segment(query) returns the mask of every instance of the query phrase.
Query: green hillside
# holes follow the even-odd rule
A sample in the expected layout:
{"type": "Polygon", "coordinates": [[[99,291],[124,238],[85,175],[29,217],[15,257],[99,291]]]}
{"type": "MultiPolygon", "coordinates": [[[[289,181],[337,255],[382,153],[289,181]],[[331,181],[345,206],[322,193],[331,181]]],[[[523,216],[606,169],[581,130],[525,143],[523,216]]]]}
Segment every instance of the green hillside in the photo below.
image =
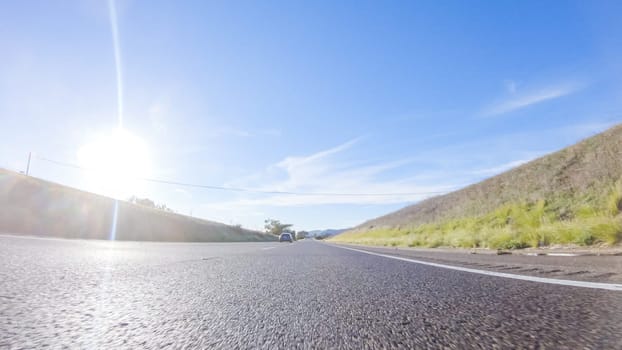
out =
{"type": "MultiPolygon", "coordinates": [[[[113,226],[115,200],[20,174],[0,168],[0,233],[22,234],[54,237],[96,239],[109,239],[113,226]]],[[[259,232],[146,207],[118,200],[118,207],[116,225],[116,240],[154,241],[219,242],[240,241],[259,241],[274,240],[274,237],[259,232]]]]}
{"type": "Polygon", "coordinates": [[[565,244],[591,245],[596,244],[614,245],[622,241],[622,137],[622,125],[618,125],[602,133],[584,140],[574,145],[463,189],[441,196],[431,198],[389,214],[366,222],[332,239],[334,241],[383,245],[478,247],[493,248],[518,248],[565,244]]]}

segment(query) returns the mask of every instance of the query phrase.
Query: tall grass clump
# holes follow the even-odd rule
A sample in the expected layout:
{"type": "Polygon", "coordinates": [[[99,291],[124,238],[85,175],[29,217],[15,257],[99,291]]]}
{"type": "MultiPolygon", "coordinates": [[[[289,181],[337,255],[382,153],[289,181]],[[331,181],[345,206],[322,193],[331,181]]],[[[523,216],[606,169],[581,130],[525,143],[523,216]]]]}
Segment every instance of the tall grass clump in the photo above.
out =
{"type": "Polygon", "coordinates": [[[617,180],[613,186],[607,198],[606,203],[606,208],[610,215],[617,216],[622,210],[622,178],[617,180]]]}

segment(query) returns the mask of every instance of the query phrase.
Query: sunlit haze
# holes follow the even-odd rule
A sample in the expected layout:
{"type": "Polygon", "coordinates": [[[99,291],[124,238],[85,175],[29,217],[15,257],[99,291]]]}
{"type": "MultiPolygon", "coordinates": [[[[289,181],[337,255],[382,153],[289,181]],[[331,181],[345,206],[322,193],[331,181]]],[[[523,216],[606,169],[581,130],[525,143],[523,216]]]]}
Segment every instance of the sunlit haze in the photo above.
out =
{"type": "Polygon", "coordinates": [[[588,137],[622,120],[622,2],[485,2],[456,2],[209,1],[14,1],[1,4],[0,127],[0,167],[24,172],[31,151],[30,175],[124,200],[133,195],[163,203],[179,213],[260,230],[266,217],[294,224],[294,229],[346,228],[432,196],[471,184],[588,137]],[[178,183],[146,182],[146,178],[178,183]]]}
{"type": "Polygon", "coordinates": [[[152,176],[151,169],[150,154],[147,146],[144,141],[124,129],[114,129],[113,131],[105,132],[95,136],[87,143],[79,148],[77,155],[78,164],[84,171],[82,172],[88,187],[100,193],[117,198],[126,199],[133,195],[137,189],[141,188],[146,178],[152,176]]]}

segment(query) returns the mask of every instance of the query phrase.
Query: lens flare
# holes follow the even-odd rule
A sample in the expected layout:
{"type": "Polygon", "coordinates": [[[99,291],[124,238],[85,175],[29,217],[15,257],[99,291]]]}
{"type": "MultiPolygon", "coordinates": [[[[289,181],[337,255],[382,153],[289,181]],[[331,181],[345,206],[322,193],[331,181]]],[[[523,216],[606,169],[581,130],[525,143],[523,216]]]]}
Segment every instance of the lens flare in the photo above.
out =
{"type": "Polygon", "coordinates": [[[108,2],[112,36],[114,49],[115,64],[116,70],[117,92],[117,117],[118,127],[121,128],[123,127],[123,95],[122,72],[121,58],[116,11],[116,6],[114,0],[109,0],[108,2]]]}
{"type": "Polygon", "coordinates": [[[113,241],[116,240],[117,225],[118,217],[118,204],[119,204],[117,199],[115,199],[114,202],[113,211],[113,215],[111,224],[111,228],[109,236],[109,240],[113,241]]]}

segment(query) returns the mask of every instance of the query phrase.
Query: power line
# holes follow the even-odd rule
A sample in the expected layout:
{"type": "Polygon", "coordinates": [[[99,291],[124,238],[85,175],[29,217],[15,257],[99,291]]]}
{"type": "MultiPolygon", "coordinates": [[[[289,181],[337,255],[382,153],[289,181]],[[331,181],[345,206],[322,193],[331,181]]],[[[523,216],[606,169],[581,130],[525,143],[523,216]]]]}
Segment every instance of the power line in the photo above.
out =
{"type": "MultiPolygon", "coordinates": [[[[132,177],[133,179],[147,182],[187,187],[226,191],[265,194],[295,195],[304,196],[390,196],[403,196],[426,195],[434,195],[447,193],[448,191],[412,192],[394,193],[345,193],[323,192],[298,192],[288,191],[266,190],[232,187],[198,184],[194,184],[177,181],[148,178],[140,178],[132,177]]],[[[60,166],[87,171],[98,171],[95,169],[87,168],[71,163],[54,160],[36,155],[34,155],[37,159],[51,163],[60,166]]]]}

